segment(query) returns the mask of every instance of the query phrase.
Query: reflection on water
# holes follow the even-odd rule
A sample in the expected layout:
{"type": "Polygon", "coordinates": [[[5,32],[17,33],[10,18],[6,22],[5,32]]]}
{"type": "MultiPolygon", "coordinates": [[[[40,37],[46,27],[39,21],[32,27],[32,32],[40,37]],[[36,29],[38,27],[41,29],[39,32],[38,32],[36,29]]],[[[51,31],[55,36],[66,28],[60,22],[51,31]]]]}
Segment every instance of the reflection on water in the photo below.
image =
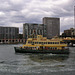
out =
{"type": "Polygon", "coordinates": [[[61,61],[68,60],[66,59],[70,56],[68,55],[63,54],[65,55],[60,54],[62,55],[58,54],[60,55],[54,54],[31,54],[30,57],[31,60],[37,62],[47,62],[58,61],[63,62],[61,61]]]}

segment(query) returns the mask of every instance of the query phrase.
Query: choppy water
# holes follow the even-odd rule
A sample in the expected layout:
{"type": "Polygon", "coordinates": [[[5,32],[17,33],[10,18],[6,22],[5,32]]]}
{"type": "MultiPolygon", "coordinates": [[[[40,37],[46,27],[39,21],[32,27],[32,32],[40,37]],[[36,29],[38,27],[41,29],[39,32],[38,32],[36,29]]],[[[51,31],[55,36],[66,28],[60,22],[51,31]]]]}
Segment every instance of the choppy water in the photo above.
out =
{"type": "Polygon", "coordinates": [[[70,50],[70,54],[68,55],[63,55],[47,54],[22,54],[18,53],[16,54],[14,50],[14,46],[21,46],[19,45],[0,45],[0,75],[75,75],[75,47],[71,47],[69,48],[70,50]]]}

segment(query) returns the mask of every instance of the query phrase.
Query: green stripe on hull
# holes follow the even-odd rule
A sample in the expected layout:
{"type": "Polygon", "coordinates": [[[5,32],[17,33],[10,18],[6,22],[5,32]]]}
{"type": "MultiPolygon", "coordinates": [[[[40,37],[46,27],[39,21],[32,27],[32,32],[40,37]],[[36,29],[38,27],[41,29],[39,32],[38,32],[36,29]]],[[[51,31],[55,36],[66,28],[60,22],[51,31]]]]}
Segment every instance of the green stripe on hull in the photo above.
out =
{"type": "Polygon", "coordinates": [[[69,49],[63,50],[29,50],[17,47],[14,47],[16,53],[46,53],[59,54],[69,54],[69,49]]]}

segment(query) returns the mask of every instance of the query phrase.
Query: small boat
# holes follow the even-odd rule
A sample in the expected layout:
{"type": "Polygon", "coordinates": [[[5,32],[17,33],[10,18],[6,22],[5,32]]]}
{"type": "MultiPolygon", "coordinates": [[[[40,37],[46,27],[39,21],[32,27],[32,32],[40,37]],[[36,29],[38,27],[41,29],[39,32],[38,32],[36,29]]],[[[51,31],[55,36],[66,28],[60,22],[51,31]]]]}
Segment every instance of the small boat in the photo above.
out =
{"type": "Polygon", "coordinates": [[[51,39],[46,39],[48,38],[41,36],[43,35],[38,35],[34,38],[28,38],[26,42],[27,43],[20,47],[14,47],[16,53],[46,53],[59,54],[69,54],[69,48],[67,48],[67,44],[65,43],[63,43],[65,42],[61,40],[57,40],[53,39],[55,40],[51,39]]]}

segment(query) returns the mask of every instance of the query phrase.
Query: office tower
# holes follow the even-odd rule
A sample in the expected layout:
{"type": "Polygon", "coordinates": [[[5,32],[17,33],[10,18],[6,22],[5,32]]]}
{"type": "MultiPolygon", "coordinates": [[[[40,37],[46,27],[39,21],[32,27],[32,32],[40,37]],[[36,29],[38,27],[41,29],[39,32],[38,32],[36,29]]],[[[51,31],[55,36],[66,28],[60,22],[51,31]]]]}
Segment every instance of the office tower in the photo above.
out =
{"type": "Polygon", "coordinates": [[[60,19],[58,18],[48,17],[44,17],[43,20],[43,24],[46,25],[47,29],[47,38],[51,38],[55,36],[59,36],[60,34],[60,19]]]}

